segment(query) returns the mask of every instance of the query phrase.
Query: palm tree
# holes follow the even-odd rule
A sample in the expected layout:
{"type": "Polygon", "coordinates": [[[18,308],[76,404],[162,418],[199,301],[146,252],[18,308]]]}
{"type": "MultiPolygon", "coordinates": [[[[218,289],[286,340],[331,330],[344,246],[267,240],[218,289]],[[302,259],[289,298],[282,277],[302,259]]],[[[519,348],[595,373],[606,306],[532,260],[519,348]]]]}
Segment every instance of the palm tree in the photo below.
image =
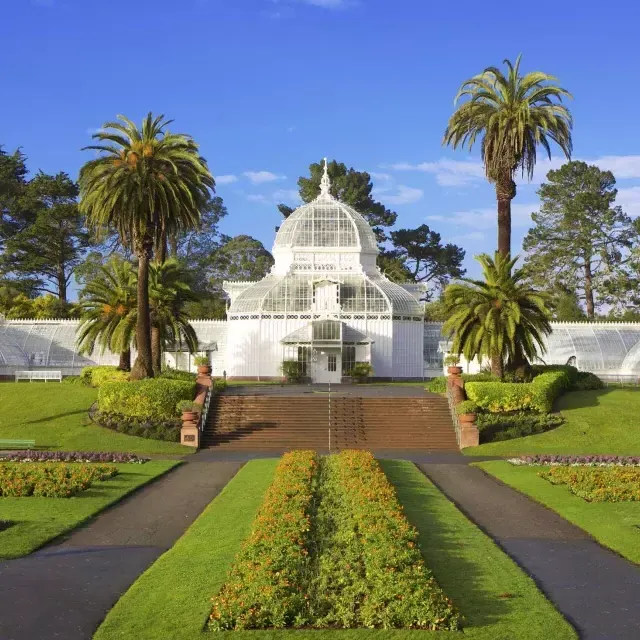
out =
{"type": "Polygon", "coordinates": [[[450,118],[442,142],[455,148],[467,145],[471,150],[478,136],[482,136],[481,155],[486,175],[490,182],[495,183],[498,206],[498,251],[506,256],[511,252],[511,201],[516,195],[515,175],[519,169],[531,179],[535,168],[537,147],[541,146],[551,159],[550,141],[555,142],[569,160],[572,152],[572,120],[569,110],[562,103],[562,97],[572,97],[569,92],[555,84],[556,77],[537,71],[520,76],[520,55],[514,64],[505,59],[507,70],[506,77],[497,67],[488,67],[480,74],[463,82],[454,102],[467,95],[469,100],[460,105],[450,118]]]}
{"type": "Polygon", "coordinates": [[[116,231],[123,246],[132,248],[138,259],[136,342],[138,354],[130,377],[136,379],[153,376],[149,298],[149,265],[154,250],[165,236],[196,228],[199,224],[201,211],[210,197],[215,184],[206,162],[199,154],[197,144],[190,136],[170,133],[167,128],[171,121],[165,120],[163,115],[154,118],[150,112],[139,129],[133,122],[123,116],[118,116],[119,122],[108,122],[92,137],[103,143],[84,147],[99,152],[99,157],[86,163],[81,169],[79,181],[82,210],[87,214],[88,223],[97,228],[108,227],[116,231]]]}
{"type": "Polygon", "coordinates": [[[119,369],[129,371],[131,367],[131,346],[135,338],[135,322],[132,323],[130,314],[136,309],[136,288],[137,280],[136,273],[129,262],[118,259],[113,259],[99,269],[98,276],[89,282],[82,291],[79,304],[81,311],[81,322],[76,335],[80,353],[93,353],[97,343],[101,353],[108,349],[115,353],[120,353],[119,369]]]}
{"type": "Polygon", "coordinates": [[[444,292],[444,302],[448,317],[443,328],[444,333],[453,338],[452,353],[465,355],[466,360],[490,358],[492,373],[502,378],[506,359],[513,368],[545,352],[543,337],[551,333],[550,314],[547,305],[550,296],[529,287],[525,282],[525,275],[522,269],[513,270],[518,258],[511,259],[496,251],[493,259],[485,253],[477,257],[483,271],[484,281],[465,278],[460,282],[449,285],[444,292]]]}
{"type": "Polygon", "coordinates": [[[185,303],[198,299],[186,281],[186,274],[176,259],[171,258],[162,263],[158,262],[150,264],[150,291],[152,360],[155,373],[161,371],[162,353],[165,348],[185,344],[191,353],[198,350],[198,341],[195,331],[189,321],[189,317],[185,311],[185,303]]]}

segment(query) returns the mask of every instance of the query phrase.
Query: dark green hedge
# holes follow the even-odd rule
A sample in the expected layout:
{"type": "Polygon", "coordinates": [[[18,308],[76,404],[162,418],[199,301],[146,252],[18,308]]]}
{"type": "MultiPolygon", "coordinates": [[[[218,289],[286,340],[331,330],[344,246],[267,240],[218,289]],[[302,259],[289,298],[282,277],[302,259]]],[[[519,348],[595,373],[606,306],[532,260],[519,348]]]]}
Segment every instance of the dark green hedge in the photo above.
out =
{"type": "MultiPolygon", "coordinates": [[[[430,380],[426,384],[426,389],[433,393],[446,393],[446,386],[447,376],[439,376],[430,380]]],[[[465,383],[471,381],[482,381],[480,382],[498,381],[498,378],[490,374],[485,373],[469,374],[463,374],[461,376],[465,383]]]]}
{"type": "Polygon", "coordinates": [[[101,412],[116,413],[120,415],[151,421],[170,420],[178,417],[176,406],[180,400],[193,400],[195,396],[195,382],[160,379],[148,379],[132,382],[111,382],[103,384],[99,389],[98,398],[98,407],[101,412]]]}
{"type": "Polygon", "coordinates": [[[476,424],[479,431],[481,444],[489,442],[500,441],[541,433],[560,426],[564,422],[561,416],[557,414],[541,414],[529,412],[520,412],[512,414],[500,414],[482,413],[477,415],[476,424]]]}
{"type": "Polygon", "coordinates": [[[152,422],[146,421],[115,413],[98,411],[93,416],[94,421],[101,426],[129,435],[151,439],[174,442],[180,442],[181,419],[152,422]]]}

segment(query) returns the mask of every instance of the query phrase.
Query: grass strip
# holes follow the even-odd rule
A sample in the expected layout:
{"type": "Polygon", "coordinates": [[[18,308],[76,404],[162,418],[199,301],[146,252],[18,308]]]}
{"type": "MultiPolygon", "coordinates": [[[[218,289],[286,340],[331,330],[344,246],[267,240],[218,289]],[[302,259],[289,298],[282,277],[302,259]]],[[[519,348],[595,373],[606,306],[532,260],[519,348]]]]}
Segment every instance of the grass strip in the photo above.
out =
{"type": "Polygon", "coordinates": [[[303,588],[304,578],[309,565],[308,536],[311,525],[311,510],[313,498],[313,486],[318,466],[317,455],[312,451],[294,451],[284,455],[276,468],[273,482],[267,491],[250,535],[243,544],[222,590],[213,599],[213,608],[210,618],[210,626],[213,630],[282,628],[302,625],[306,620],[302,617],[307,609],[308,595],[303,588]]]}
{"type": "MultiPolygon", "coordinates": [[[[155,479],[180,463],[179,461],[152,461],[143,465],[121,464],[114,465],[119,472],[116,476],[101,482],[94,482],[92,486],[75,496],[67,498],[37,497],[0,497],[0,520],[12,522],[12,526],[0,532],[0,558],[14,558],[28,554],[49,541],[75,528],[133,491],[155,479]]],[[[29,463],[18,463],[22,468],[29,463]]]]}
{"type": "Polygon", "coordinates": [[[640,501],[625,502],[588,502],[572,493],[567,485],[553,485],[538,475],[546,467],[524,466],[516,466],[504,461],[492,461],[474,464],[489,474],[551,509],[595,538],[598,542],[634,562],[640,564],[640,501]]]}
{"type": "MultiPolygon", "coordinates": [[[[128,590],[109,613],[94,636],[96,640],[130,639],[143,640],[180,640],[212,637],[209,633],[202,635],[211,609],[211,595],[219,591],[226,579],[234,558],[239,551],[243,540],[247,537],[267,489],[272,482],[277,463],[275,459],[253,460],[244,465],[224,489],[209,505],[171,549],[160,557],[128,590]]],[[[239,632],[230,632],[229,636],[237,639],[239,632]]]]}
{"type": "Polygon", "coordinates": [[[534,582],[487,536],[464,516],[413,464],[405,461],[380,460],[382,468],[396,488],[397,494],[408,520],[418,529],[420,546],[427,565],[433,572],[440,585],[451,598],[463,616],[464,637],[487,640],[561,640],[577,638],[577,634],[563,617],[538,589],[534,582]]]}

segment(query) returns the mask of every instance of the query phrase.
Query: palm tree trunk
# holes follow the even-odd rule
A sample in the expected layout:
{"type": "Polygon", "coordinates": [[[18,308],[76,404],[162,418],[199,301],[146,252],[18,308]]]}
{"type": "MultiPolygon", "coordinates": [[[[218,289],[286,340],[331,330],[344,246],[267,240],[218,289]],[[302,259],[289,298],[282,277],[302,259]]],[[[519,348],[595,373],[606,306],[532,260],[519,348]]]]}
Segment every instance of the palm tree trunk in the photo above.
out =
{"type": "Polygon", "coordinates": [[[156,258],[158,263],[162,264],[166,261],[167,257],[167,237],[166,232],[162,232],[158,245],[156,248],[156,258]]]}
{"type": "Polygon", "coordinates": [[[511,176],[511,172],[507,172],[496,181],[496,191],[498,210],[498,252],[505,256],[510,255],[511,249],[511,202],[516,194],[516,185],[511,176]]]}
{"type": "Polygon", "coordinates": [[[172,232],[174,233],[170,234],[169,241],[170,257],[174,258],[178,258],[178,249],[177,232],[172,232]]]}
{"type": "Polygon", "coordinates": [[[491,369],[492,375],[502,379],[504,371],[503,370],[503,360],[501,354],[494,353],[491,357],[491,369]]]}
{"type": "Polygon", "coordinates": [[[160,331],[158,327],[151,326],[151,347],[153,368],[156,375],[161,372],[162,364],[162,353],[160,331]]]}
{"type": "Polygon", "coordinates": [[[131,372],[131,380],[137,380],[153,376],[151,345],[150,311],[148,286],[149,278],[149,263],[152,253],[153,243],[147,238],[142,240],[136,251],[138,258],[137,303],[137,314],[136,337],[138,353],[131,372]]]}
{"type": "Polygon", "coordinates": [[[125,371],[131,371],[131,353],[130,349],[126,349],[120,353],[120,358],[119,362],[118,369],[125,371]]]}

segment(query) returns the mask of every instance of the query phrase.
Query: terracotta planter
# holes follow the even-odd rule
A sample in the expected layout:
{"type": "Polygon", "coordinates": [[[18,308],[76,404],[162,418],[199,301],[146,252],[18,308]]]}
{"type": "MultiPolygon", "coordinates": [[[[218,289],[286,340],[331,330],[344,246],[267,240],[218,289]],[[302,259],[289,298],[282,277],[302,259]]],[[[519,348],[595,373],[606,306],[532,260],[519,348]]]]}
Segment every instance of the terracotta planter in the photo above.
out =
{"type": "Polygon", "coordinates": [[[471,424],[475,423],[476,418],[476,414],[474,413],[470,413],[466,414],[462,414],[458,416],[460,423],[467,424],[471,424]]]}
{"type": "Polygon", "coordinates": [[[197,369],[198,373],[198,375],[209,376],[211,373],[211,366],[209,365],[198,365],[197,369]]]}
{"type": "Polygon", "coordinates": [[[462,367],[456,366],[449,366],[447,370],[449,375],[455,375],[453,376],[461,375],[463,370],[462,367]]]}
{"type": "Polygon", "coordinates": [[[188,422],[197,422],[199,417],[199,413],[194,411],[183,411],[182,414],[182,421],[183,423],[188,422]]]}

